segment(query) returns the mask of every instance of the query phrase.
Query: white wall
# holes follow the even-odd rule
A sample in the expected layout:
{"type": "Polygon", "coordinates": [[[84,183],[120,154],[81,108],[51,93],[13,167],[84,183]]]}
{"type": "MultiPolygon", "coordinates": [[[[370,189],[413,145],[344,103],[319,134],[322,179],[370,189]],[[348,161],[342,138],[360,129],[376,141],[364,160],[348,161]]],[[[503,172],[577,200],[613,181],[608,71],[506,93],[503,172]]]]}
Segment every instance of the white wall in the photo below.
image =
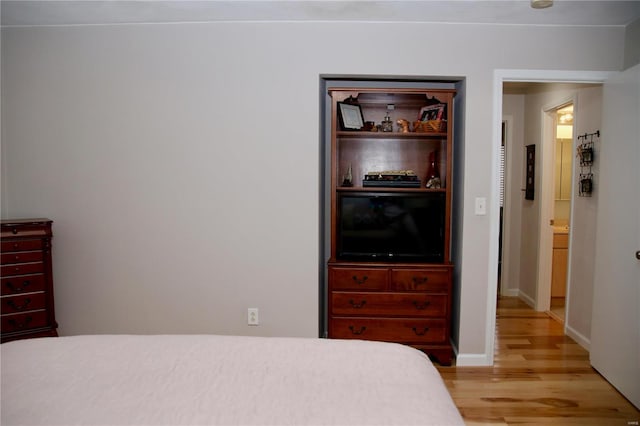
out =
{"type": "MultiPolygon", "coordinates": [[[[453,76],[466,78],[464,183],[462,199],[471,206],[475,197],[491,197],[493,69],[617,70],[622,62],[623,28],[571,28],[436,24],[379,23],[234,23],[8,28],[2,30],[2,99],[3,213],[7,216],[48,216],[55,221],[54,257],[56,306],[61,334],[100,333],[208,333],[316,336],[318,331],[319,118],[318,75],[453,76]],[[246,327],[246,307],[260,307],[261,327],[246,327]],[[574,46],[569,56],[565,45],[574,46]]],[[[489,226],[497,212],[475,217],[472,209],[464,209],[460,277],[460,323],[458,349],[461,354],[486,354],[486,329],[489,265],[489,226]]]]}

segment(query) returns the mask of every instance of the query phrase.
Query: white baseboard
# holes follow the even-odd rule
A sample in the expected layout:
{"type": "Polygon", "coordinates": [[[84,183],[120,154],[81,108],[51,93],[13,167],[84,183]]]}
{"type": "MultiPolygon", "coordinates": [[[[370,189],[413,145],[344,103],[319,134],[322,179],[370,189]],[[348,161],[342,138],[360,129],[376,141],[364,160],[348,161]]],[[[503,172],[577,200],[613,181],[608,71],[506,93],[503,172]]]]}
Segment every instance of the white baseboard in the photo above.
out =
{"type": "Polygon", "coordinates": [[[536,307],[535,301],[534,299],[523,293],[519,291],[517,296],[524,302],[528,305],[535,310],[535,305],[536,307]]]}
{"type": "Polygon", "coordinates": [[[519,295],[519,289],[506,289],[501,291],[501,295],[505,297],[518,297],[519,295]]]}
{"type": "Polygon", "coordinates": [[[485,354],[458,354],[456,358],[456,366],[492,366],[492,360],[485,354]]]}
{"type": "Polygon", "coordinates": [[[574,340],[582,347],[586,350],[590,352],[590,339],[589,339],[571,327],[569,326],[565,326],[565,334],[570,337],[574,340]]]}

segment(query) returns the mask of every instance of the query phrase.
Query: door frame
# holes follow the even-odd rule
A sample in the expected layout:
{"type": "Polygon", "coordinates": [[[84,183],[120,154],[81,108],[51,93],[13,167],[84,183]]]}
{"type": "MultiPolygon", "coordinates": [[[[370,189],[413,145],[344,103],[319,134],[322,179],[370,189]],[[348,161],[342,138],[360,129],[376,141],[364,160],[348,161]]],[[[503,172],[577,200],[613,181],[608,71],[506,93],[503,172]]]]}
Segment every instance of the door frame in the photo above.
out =
{"type": "MultiPolygon", "coordinates": [[[[556,121],[554,116],[557,110],[571,103],[577,110],[577,98],[575,93],[543,106],[542,111],[542,136],[540,154],[541,173],[540,196],[540,207],[538,227],[539,231],[538,248],[538,259],[535,308],[538,311],[550,311],[552,269],[553,239],[553,232],[550,223],[554,216],[554,188],[555,170],[553,166],[555,162],[555,144],[556,134],[555,129],[556,121]]],[[[573,200],[575,183],[572,175],[571,179],[570,224],[573,218],[573,200]]],[[[572,146],[575,146],[575,132],[574,130],[572,146]]],[[[570,264],[567,265],[569,276],[571,271],[570,264]]],[[[569,294],[567,293],[567,304],[569,300],[569,294]]],[[[567,277],[567,284],[570,278],[567,277]]]]}
{"type": "Polygon", "coordinates": [[[499,237],[499,200],[500,146],[501,142],[503,82],[572,83],[603,83],[617,72],[583,71],[548,70],[504,69],[495,69],[494,74],[493,88],[492,145],[492,153],[491,192],[489,213],[490,227],[489,252],[487,304],[485,334],[485,359],[488,365],[493,365],[494,361],[497,296],[498,263],[499,255],[498,241],[499,237]]]}

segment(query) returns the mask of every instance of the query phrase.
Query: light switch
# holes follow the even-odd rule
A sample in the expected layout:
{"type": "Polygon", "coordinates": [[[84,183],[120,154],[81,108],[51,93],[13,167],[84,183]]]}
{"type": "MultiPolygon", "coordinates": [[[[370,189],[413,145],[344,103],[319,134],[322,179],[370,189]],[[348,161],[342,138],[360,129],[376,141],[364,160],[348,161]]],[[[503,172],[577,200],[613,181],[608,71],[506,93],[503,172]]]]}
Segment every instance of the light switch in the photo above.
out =
{"type": "Polygon", "coordinates": [[[475,214],[478,215],[486,215],[486,198],[484,197],[478,197],[476,198],[475,199],[475,214]]]}

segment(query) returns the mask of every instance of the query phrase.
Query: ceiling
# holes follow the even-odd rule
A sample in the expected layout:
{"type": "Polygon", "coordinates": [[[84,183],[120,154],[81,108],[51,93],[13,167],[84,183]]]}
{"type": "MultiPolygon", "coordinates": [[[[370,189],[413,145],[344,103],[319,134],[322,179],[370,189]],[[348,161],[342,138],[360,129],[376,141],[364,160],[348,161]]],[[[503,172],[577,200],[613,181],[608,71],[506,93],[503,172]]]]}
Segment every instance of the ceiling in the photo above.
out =
{"type": "Polygon", "coordinates": [[[73,1],[1,0],[0,4],[1,24],[5,26],[117,24],[128,23],[211,22],[224,21],[362,21],[385,22],[433,22],[520,25],[585,26],[625,26],[640,17],[640,1],[586,0],[555,0],[553,7],[546,9],[532,9],[528,0],[425,0],[386,0],[370,1],[362,0],[348,1],[326,0],[252,0],[167,1],[155,0],[131,1],[73,1]]]}

